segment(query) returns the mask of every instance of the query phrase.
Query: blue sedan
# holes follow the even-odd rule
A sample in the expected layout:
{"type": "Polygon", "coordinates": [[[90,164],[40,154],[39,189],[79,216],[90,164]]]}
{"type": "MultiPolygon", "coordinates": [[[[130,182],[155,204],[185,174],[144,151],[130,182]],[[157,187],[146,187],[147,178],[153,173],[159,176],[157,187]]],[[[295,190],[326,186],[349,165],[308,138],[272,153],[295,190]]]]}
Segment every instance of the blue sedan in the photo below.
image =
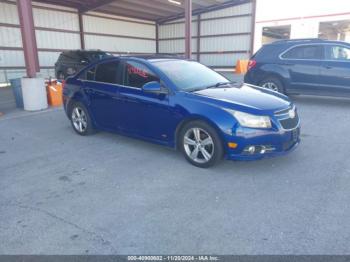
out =
{"type": "Polygon", "coordinates": [[[171,147],[182,151],[186,159],[192,164],[199,167],[210,167],[223,158],[234,160],[254,160],[269,156],[281,155],[291,151],[299,145],[300,123],[295,105],[284,95],[255,86],[232,83],[221,75],[198,62],[166,57],[149,56],[151,57],[114,57],[91,64],[74,76],[67,79],[64,88],[63,95],[65,112],[70,120],[73,128],[79,135],[88,135],[97,130],[114,132],[171,147]]]}

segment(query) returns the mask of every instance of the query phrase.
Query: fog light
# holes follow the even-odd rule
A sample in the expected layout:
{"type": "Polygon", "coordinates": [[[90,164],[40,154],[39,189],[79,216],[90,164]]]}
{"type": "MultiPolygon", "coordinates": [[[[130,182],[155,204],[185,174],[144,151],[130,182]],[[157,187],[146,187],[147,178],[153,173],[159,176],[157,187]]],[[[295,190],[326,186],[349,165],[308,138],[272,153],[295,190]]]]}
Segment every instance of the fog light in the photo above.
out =
{"type": "Polygon", "coordinates": [[[246,152],[250,154],[254,154],[256,150],[255,146],[250,146],[244,150],[246,151],[246,152]]]}
{"type": "Polygon", "coordinates": [[[275,151],[275,148],[269,145],[258,145],[254,146],[247,146],[244,150],[243,152],[246,154],[265,154],[270,152],[275,151]]]}
{"type": "Polygon", "coordinates": [[[228,147],[233,149],[237,148],[238,144],[233,142],[229,142],[231,143],[228,143],[228,147]]]}

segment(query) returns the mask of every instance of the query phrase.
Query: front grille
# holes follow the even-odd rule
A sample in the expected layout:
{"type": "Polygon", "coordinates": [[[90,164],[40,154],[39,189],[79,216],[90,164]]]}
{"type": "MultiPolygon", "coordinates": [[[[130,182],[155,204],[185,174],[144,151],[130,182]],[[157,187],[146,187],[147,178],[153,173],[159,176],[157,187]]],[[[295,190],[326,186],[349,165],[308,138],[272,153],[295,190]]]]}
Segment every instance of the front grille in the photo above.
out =
{"type": "MultiPolygon", "coordinates": [[[[290,107],[287,108],[279,111],[276,111],[275,114],[277,116],[288,114],[288,113],[292,108],[290,107]]],[[[294,106],[293,108],[294,109],[294,106]]]]}
{"type": "Polygon", "coordinates": [[[297,113],[296,113],[294,118],[290,118],[282,119],[279,120],[280,123],[284,129],[289,130],[293,129],[297,127],[299,123],[299,117],[297,113]]]}

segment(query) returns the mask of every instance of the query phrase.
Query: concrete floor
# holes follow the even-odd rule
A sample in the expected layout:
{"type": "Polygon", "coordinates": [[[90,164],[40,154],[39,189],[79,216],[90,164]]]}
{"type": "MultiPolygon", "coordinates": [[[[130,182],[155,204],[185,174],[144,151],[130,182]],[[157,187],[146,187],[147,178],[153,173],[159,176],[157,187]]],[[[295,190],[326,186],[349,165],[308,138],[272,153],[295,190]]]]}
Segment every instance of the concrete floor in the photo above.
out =
{"type": "Polygon", "coordinates": [[[308,97],[294,97],[302,119],[302,143],[296,151],[284,157],[252,162],[239,162],[223,161],[213,169],[199,169],[188,164],[181,154],[166,148],[113,134],[101,132],[88,138],[75,135],[61,108],[37,113],[20,113],[8,114],[0,118],[0,254],[217,254],[350,254],[350,167],[349,154],[350,100],[308,97]]]}

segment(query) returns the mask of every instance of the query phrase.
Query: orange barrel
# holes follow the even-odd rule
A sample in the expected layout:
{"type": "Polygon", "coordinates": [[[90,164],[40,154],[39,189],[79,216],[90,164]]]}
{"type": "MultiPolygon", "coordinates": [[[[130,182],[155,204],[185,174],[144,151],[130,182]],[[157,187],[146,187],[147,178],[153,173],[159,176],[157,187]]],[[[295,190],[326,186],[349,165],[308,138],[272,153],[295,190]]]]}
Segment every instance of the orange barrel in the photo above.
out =
{"type": "Polygon", "coordinates": [[[63,104],[62,99],[62,84],[58,82],[54,81],[55,82],[48,83],[47,87],[47,91],[48,101],[49,105],[54,106],[60,106],[63,104]]]}
{"type": "Polygon", "coordinates": [[[236,67],[236,71],[235,69],[236,74],[245,74],[247,72],[248,68],[248,66],[249,60],[237,60],[236,67]]]}

